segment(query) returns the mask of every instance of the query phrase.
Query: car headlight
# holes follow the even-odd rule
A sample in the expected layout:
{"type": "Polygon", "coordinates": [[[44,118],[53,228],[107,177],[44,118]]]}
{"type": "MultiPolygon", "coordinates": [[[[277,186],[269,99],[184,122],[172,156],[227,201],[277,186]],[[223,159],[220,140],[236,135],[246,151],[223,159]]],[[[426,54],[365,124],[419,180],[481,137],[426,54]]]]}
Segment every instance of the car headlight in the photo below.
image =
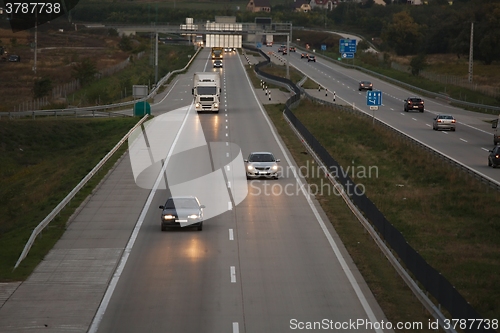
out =
{"type": "Polygon", "coordinates": [[[195,219],[199,218],[199,215],[195,214],[188,215],[188,218],[191,219],[195,219]]]}
{"type": "Polygon", "coordinates": [[[248,170],[252,170],[255,168],[251,165],[248,165],[247,168],[248,170]]]}
{"type": "Polygon", "coordinates": [[[214,108],[218,108],[218,103],[215,103],[213,104],[214,108]]]}
{"type": "Polygon", "coordinates": [[[200,108],[201,106],[201,104],[200,103],[196,103],[195,106],[196,108],[200,108]]]}
{"type": "Polygon", "coordinates": [[[278,166],[277,165],[273,165],[271,169],[274,171],[278,170],[278,166]]]}
{"type": "Polygon", "coordinates": [[[164,215],[163,218],[164,220],[168,220],[175,219],[175,216],[173,215],[168,214],[170,215],[164,215]]]}

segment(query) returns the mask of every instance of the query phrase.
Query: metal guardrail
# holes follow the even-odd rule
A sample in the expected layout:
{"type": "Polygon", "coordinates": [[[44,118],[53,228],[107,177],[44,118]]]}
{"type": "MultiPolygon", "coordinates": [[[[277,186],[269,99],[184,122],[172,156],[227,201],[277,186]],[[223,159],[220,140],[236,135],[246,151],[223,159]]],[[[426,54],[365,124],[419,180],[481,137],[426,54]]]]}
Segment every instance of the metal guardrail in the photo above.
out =
{"type": "MultiPolygon", "coordinates": [[[[137,127],[141,126],[146,120],[149,117],[146,115],[140,119],[140,120],[114,147],[81,181],[39,224],[35,227],[19,258],[14,267],[14,269],[18,267],[22,260],[24,260],[31,248],[36,238],[42,231],[62,210],[99,170],[122,145],[124,143],[137,127]]],[[[155,88],[150,94],[148,98],[155,95],[159,87],[169,79],[172,74],[179,73],[187,69],[200,50],[200,47],[195,54],[184,68],[179,70],[175,70],[169,73],[163,78],[159,82],[155,88]]],[[[62,111],[60,110],[54,110],[51,112],[58,111],[62,111]]],[[[146,98],[142,100],[148,99],[146,98]]]]}
{"type": "Polygon", "coordinates": [[[303,136],[290,120],[285,112],[283,113],[284,118],[294,133],[299,139],[319,166],[321,170],[325,173],[326,178],[331,182],[349,208],[373,239],[379,248],[391,264],[413,293],[431,315],[438,320],[440,325],[446,333],[457,333],[452,327],[446,329],[445,322],[446,318],[440,310],[429,298],[422,290],[405,269],[380,236],[372,225],[354,203],[346,192],[344,188],[335,178],[331,173],[327,172],[328,168],[303,136]]]}
{"type": "Polygon", "coordinates": [[[142,125],[144,121],[149,117],[146,115],[126,134],[104,158],[91,170],[69,194],[43,219],[33,231],[20,256],[14,267],[14,269],[18,267],[22,260],[24,260],[32,246],[36,238],[42,231],[62,210],[101,168],[129,137],[135,129],[142,125]]]}
{"type": "Polygon", "coordinates": [[[185,71],[190,65],[202,48],[198,48],[195,54],[191,58],[188,63],[184,68],[170,72],[159,81],[151,91],[149,95],[140,99],[126,102],[105,105],[76,108],[55,109],[45,110],[36,110],[17,112],[0,112],[0,120],[2,116],[12,117],[29,116],[41,115],[42,116],[75,115],[75,113],[82,115],[98,115],[98,112],[110,114],[111,113],[126,116],[126,115],[104,110],[120,108],[126,106],[132,106],[138,102],[145,101],[155,96],[162,85],[169,80],[172,75],[185,71]]]}

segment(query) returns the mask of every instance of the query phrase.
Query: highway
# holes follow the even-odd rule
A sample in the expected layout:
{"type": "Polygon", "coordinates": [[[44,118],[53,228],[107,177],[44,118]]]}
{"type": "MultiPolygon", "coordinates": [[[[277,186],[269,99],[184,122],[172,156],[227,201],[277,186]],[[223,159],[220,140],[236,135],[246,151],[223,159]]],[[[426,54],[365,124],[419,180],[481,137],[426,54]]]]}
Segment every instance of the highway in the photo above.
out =
{"type": "MultiPolygon", "coordinates": [[[[160,212],[158,208],[170,194],[168,189],[159,188],[144,208],[145,213],[141,228],[133,235],[135,239],[126,263],[119,272],[120,278],[112,283],[93,323],[92,332],[288,332],[301,323],[328,320],[341,323],[362,319],[379,322],[386,319],[315,199],[308,200],[299,190],[288,195],[266,191],[271,183],[282,187],[299,188],[293,174],[287,172],[279,180],[253,180],[245,200],[224,213],[206,220],[202,232],[188,229],[161,233],[159,224],[160,212]]],[[[217,69],[222,75],[222,109],[219,114],[195,114],[191,105],[192,73],[196,71],[213,71],[205,49],[193,63],[188,73],[177,78],[165,99],[153,107],[152,111],[157,117],[177,109],[192,115],[181,129],[181,137],[204,135],[207,142],[232,142],[240,147],[245,158],[251,151],[272,151],[285,169],[294,164],[274,131],[250,85],[240,57],[235,53],[226,55],[223,69],[217,69]],[[201,132],[196,120],[201,122],[201,132]]],[[[212,173],[219,162],[211,163],[186,163],[185,168],[199,175],[212,173]]]]}
{"type": "MultiPolygon", "coordinates": [[[[235,53],[226,55],[223,69],[212,69],[208,50],[202,50],[186,74],[179,75],[170,85],[163,98],[151,108],[161,131],[148,136],[148,149],[130,149],[75,217],[61,239],[27,280],[16,287],[0,309],[0,331],[5,332],[218,332],[290,332],[316,322],[333,325],[344,325],[353,321],[366,320],[375,323],[387,320],[318,203],[300,190],[302,182],[291,171],[294,163],[266,115],[246,75],[241,57],[235,53]],[[219,211],[205,222],[203,231],[188,229],[160,232],[160,205],[164,204],[175,184],[168,174],[182,174],[176,180],[180,182],[213,174],[232,160],[240,158],[239,148],[244,159],[251,151],[271,151],[279,159],[284,173],[280,179],[247,181],[247,198],[225,197],[220,190],[221,183],[207,182],[202,195],[207,212],[219,211]],[[196,114],[192,105],[192,76],[195,71],[220,71],[222,78],[222,108],[219,114],[196,114]],[[158,153],[167,167],[168,182],[163,178],[159,160],[149,158],[158,153]],[[204,146],[205,142],[222,144],[227,150],[217,152],[216,146],[204,146]],[[145,155],[138,164],[135,153],[145,155]],[[133,174],[134,167],[143,170],[140,174],[133,174]]],[[[497,180],[497,173],[486,165],[486,150],[492,146],[491,126],[481,121],[492,117],[461,110],[433,100],[427,100],[425,113],[403,113],[401,100],[413,94],[379,80],[325,61],[318,57],[316,63],[300,59],[300,52],[288,56],[291,63],[345,102],[352,103],[367,112],[365,92],[358,92],[358,82],[365,79],[374,82],[374,89],[383,91],[383,105],[375,116],[421,141],[497,180]],[[433,115],[439,112],[453,113],[459,121],[456,132],[434,132],[430,127],[433,115]]],[[[223,188],[237,185],[239,180],[226,172],[223,188]]],[[[363,333],[383,330],[357,329],[363,333]]]]}
{"type": "MultiPolygon", "coordinates": [[[[287,55],[291,66],[295,67],[331,92],[335,92],[338,100],[351,104],[370,115],[374,114],[376,118],[383,121],[410,136],[498,182],[500,182],[500,172],[487,166],[488,150],[493,148],[493,131],[490,124],[484,120],[494,120],[495,116],[468,111],[449,105],[443,101],[424,97],[425,105],[425,112],[403,112],[403,100],[411,96],[419,96],[414,93],[358,71],[340,66],[317,56],[315,62],[309,62],[305,59],[300,59],[301,51],[297,49],[296,53],[292,52],[287,55]],[[379,90],[383,93],[382,105],[377,112],[370,111],[366,101],[366,91],[358,91],[358,83],[362,80],[372,81],[374,90],[379,90]],[[436,114],[452,114],[457,120],[457,127],[456,132],[440,131],[432,131],[432,125],[433,119],[436,114]]],[[[277,52],[278,44],[270,48],[264,48],[266,52],[270,51],[277,52]]]]}

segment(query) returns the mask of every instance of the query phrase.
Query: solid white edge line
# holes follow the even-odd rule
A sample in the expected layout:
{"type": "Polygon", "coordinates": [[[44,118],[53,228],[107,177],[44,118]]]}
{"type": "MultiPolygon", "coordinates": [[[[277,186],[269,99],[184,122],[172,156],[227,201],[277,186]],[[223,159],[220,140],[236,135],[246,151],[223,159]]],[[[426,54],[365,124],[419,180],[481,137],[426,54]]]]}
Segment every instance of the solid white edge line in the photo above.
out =
{"type": "Polygon", "coordinates": [[[163,177],[167,165],[176,144],[188,117],[190,111],[193,105],[193,101],[187,110],[182,124],[174,140],[159,174],[143,208],[129,240],[125,248],[119,264],[115,271],[111,280],[107,288],[104,296],[96,313],[89,329],[88,333],[95,333],[98,329],[114,291],[123,271],[136,239],[152,202],[154,196],[163,177]]]}
{"type": "Polygon", "coordinates": [[[232,202],[230,201],[228,201],[228,210],[232,210],[232,202]]]}
{"type": "MultiPolygon", "coordinates": [[[[305,190],[301,180],[300,179],[297,174],[295,168],[291,168],[295,178],[300,187],[301,191],[305,197],[319,224],[325,235],[341,266],[356,294],[362,306],[371,322],[378,322],[376,317],[367,300],[360,288],[355,278],[346,262],[333,238],[326,227],[326,226],[318,211],[314,205],[310,197],[305,190]]],[[[266,112],[264,110],[255,92],[253,85],[250,80],[245,70],[245,75],[250,86],[252,88],[252,92],[267,123],[289,166],[292,165],[291,161],[279,139],[266,112]]],[[[376,332],[381,333],[384,331],[380,329],[375,329],[376,332]]],[[[243,64],[240,58],[240,62],[243,68],[243,64]]]]}

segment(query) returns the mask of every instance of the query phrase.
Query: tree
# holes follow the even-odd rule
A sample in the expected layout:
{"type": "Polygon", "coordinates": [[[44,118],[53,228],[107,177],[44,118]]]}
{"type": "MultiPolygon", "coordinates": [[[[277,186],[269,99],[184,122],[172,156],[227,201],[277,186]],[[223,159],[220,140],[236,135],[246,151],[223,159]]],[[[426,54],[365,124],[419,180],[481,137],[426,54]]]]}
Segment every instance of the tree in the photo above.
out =
{"type": "Polygon", "coordinates": [[[49,95],[49,94],[52,90],[52,82],[50,78],[40,78],[42,79],[35,80],[33,89],[35,98],[40,98],[49,95]]]}
{"type": "Polygon", "coordinates": [[[420,31],[420,27],[406,11],[405,11],[394,14],[393,17],[392,22],[386,25],[382,32],[382,38],[389,46],[395,50],[398,55],[404,55],[416,53],[421,45],[422,38],[422,34],[420,31]]]}
{"type": "Polygon", "coordinates": [[[118,44],[120,49],[125,52],[130,51],[133,49],[131,38],[127,36],[123,36],[118,44]]]}
{"type": "Polygon", "coordinates": [[[95,77],[98,72],[96,66],[95,62],[88,58],[86,58],[72,67],[73,71],[72,76],[76,79],[78,79],[81,85],[84,86],[90,83],[95,80],[95,77]]]}
{"type": "Polygon", "coordinates": [[[413,57],[412,58],[410,62],[411,71],[412,75],[417,76],[418,76],[421,71],[425,68],[426,64],[426,58],[425,54],[422,53],[418,55],[413,57]]]}

